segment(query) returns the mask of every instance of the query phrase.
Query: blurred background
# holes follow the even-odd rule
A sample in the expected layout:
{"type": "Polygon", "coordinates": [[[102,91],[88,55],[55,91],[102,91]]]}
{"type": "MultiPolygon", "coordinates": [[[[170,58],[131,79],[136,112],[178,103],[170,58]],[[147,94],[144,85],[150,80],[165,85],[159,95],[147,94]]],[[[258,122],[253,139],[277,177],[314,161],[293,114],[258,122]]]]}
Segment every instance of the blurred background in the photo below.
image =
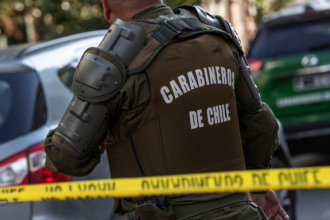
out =
{"type": "MultiPolygon", "coordinates": [[[[81,180],[82,178],[72,178],[51,173],[44,168],[43,140],[49,129],[56,126],[72,97],[71,85],[74,72],[83,51],[88,47],[98,45],[109,25],[104,19],[101,3],[95,0],[0,0],[0,186],[81,180]]],[[[239,35],[251,69],[252,76],[259,89],[262,98],[272,109],[280,124],[281,148],[275,156],[273,162],[273,168],[286,168],[330,165],[330,4],[330,0],[163,0],[172,8],[186,4],[200,5],[212,15],[220,15],[232,23],[239,35]]],[[[1,219],[27,220],[92,219],[104,219],[104,215],[98,211],[106,209],[112,201],[102,201],[92,204],[87,201],[77,202],[46,202],[0,206],[1,219]],[[19,216],[15,210],[23,210],[19,216]],[[75,214],[69,210],[79,210],[75,214]]],[[[310,219],[323,220],[330,219],[330,189],[328,190],[303,190],[278,192],[282,204],[292,216],[291,220],[305,220],[310,219]]],[[[88,179],[109,178],[109,170],[104,168],[107,163],[105,158],[103,162],[88,179]]],[[[110,208],[105,215],[111,216],[110,208]]]]}
{"type": "MultiPolygon", "coordinates": [[[[108,27],[107,23],[101,19],[103,17],[101,3],[96,0],[56,0],[52,1],[44,0],[0,0],[1,5],[0,12],[0,48],[5,48],[9,45],[21,43],[27,43],[48,40],[71,34],[92,30],[103,29],[108,27]]],[[[179,5],[188,4],[194,4],[202,6],[212,14],[219,14],[233,23],[235,27],[242,39],[245,49],[247,49],[248,43],[254,38],[256,31],[256,23],[265,15],[278,10],[284,7],[289,3],[297,2],[294,0],[166,0],[163,2],[173,8],[179,5]]]]}

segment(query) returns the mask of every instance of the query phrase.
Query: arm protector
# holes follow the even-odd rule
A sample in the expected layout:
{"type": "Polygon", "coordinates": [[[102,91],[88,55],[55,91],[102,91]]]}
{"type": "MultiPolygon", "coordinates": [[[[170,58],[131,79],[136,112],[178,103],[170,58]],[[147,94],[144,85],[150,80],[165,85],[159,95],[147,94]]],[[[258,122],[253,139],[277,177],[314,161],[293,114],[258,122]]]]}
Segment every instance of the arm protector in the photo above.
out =
{"type": "Polygon", "coordinates": [[[271,167],[271,160],[272,156],[279,146],[278,130],[279,128],[275,117],[272,111],[267,104],[262,102],[257,88],[252,79],[248,65],[244,57],[242,55],[240,63],[240,70],[237,84],[236,85],[236,98],[240,128],[242,143],[246,166],[247,170],[254,169],[266,169],[271,167]]]}
{"type": "Polygon", "coordinates": [[[52,138],[52,144],[57,148],[69,155],[73,157],[80,157],[87,154],[98,146],[104,138],[107,126],[106,123],[110,115],[109,109],[103,103],[118,94],[125,82],[126,78],[126,68],[142,48],[146,42],[147,38],[145,31],[139,26],[130,23],[117,20],[111,27],[97,48],[92,47],[85,51],[79,63],[74,75],[72,88],[75,95],[70,104],[52,138]]]}

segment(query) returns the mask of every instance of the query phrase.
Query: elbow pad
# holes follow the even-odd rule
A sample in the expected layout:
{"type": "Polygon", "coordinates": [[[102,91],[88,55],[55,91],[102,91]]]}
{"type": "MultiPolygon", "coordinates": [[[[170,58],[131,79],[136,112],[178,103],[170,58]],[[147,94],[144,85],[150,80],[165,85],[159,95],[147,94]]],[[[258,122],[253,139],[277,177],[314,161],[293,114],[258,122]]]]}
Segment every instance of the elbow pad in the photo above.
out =
{"type": "Polygon", "coordinates": [[[104,102],[109,100],[117,94],[123,86],[126,80],[126,67],[130,64],[145,45],[147,41],[147,36],[143,28],[134,24],[117,19],[102,40],[98,47],[88,48],[84,53],[78,65],[74,75],[72,89],[75,95],[54,134],[52,140],[53,145],[72,156],[81,156],[99,145],[104,138],[107,126],[106,123],[110,113],[104,102]]]}

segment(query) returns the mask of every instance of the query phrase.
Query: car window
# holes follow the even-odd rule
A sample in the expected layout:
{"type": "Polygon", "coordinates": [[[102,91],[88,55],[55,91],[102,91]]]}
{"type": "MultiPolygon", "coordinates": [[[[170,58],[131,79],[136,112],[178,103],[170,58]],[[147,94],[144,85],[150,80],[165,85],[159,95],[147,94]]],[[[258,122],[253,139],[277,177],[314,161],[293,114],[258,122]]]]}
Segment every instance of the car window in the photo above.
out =
{"type": "Polygon", "coordinates": [[[266,27],[260,30],[258,35],[251,47],[248,56],[250,58],[256,59],[260,60],[270,58],[276,58],[282,56],[296,54],[301,53],[312,52],[321,50],[330,49],[330,18],[321,19],[297,23],[266,27]]]}
{"type": "Polygon", "coordinates": [[[74,73],[76,69],[76,68],[72,66],[74,65],[71,65],[67,66],[61,69],[58,73],[59,77],[64,84],[71,90],[72,88],[73,79],[74,73]]]}
{"type": "Polygon", "coordinates": [[[0,103],[1,101],[0,110],[0,129],[5,122],[8,116],[10,109],[11,104],[12,106],[12,91],[10,85],[5,81],[0,81],[0,103]]]}
{"type": "Polygon", "coordinates": [[[4,73],[0,73],[0,143],[8,141],[38,128],[46,122],[46,107],[43,92],[38,78],[36,74],[32,72],[21,72],[17,73],[12,73],[8,74],[4,73]]]}

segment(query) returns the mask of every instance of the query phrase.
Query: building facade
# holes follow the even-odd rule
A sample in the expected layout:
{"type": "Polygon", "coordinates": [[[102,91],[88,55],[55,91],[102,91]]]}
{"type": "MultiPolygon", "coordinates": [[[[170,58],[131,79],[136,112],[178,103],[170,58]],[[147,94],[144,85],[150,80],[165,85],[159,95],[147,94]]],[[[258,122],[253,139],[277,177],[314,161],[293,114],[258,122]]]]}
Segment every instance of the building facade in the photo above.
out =
{"type": "MultiPolygon", "coordinates": [[[[244,51],[247,51],[249,47],[249,43],[254,39],[257,30],[257,26],[254,18],[256,17],[258,8],[257,9],[256,0],[202,0],[201,6],[205,9],[211,14],[215,15],[219,15],[227,20],[232,23],[240,37],[244,51]]],[[[304,3],[310,1],[320,1],[318,0],[291,0],[287,6],[295,4],[304,3]]],[[[263,6],[266,7],[267,11],[271,11],[269,6],[273,5],[276,0],[268,0],[267,4],[263,6]]]]}
{"type": "Polygon", "coordinates": [[[246,51],[248,49],[249,43],[253,38],[254,40],[256,30],[256,26],[254,18],[256,12],[256,8],[253,3],[253,0],[202,0],[201,6],[205,9],[211,14],[215,15],[219,15],[227,20],[232,23],[241,39],[243,49],[246,51]]]}

